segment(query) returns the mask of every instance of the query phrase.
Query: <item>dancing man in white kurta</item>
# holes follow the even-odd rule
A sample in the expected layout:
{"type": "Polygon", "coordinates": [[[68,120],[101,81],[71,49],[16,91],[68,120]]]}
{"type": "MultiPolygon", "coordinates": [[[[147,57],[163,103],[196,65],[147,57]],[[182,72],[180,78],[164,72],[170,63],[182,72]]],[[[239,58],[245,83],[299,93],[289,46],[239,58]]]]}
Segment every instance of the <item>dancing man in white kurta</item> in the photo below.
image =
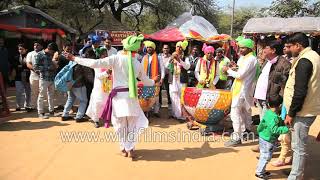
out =
{"type": "Polygon", "coordinates": [[[231,111],[230,113],[234,131],[231,140],[225,143],[225,147],[235,146],[241,143],[242,136],[245,131],[251,129],[251,120],[252,122],[251,113],[251,106],[253,105],[254,83],[255,78],[257,70],[257,60],[252,51],[254,47],[254,42],[250,39],[244,39],[239,42],[240,52],[241,56],[237,63],[237,66],[238,70],[232,70],[235,68],[230,68],[226,66],[222,69],[230,76],[235,78],[232,88],[232,98],[231,111]]]}
{"type": "Polygon", "coordinates": [[[137,96],[137,89],[136,78],[140,79],[146,86],[153,86],[155,82],[146,76],[141,65],[137,59],[137,53],[135,53],[140,47],[141,41],[143,40],[143,36],[130,36],[123,40],[124,51],[120,52],[116,55],[110,56],[103,59],[98,59],[98,60],[75,57],[69,54],[64,55],[69,59],[73,60],[79,64],[93,68],[113,68],[113,89],[110,93],[109,98],[115,96],[111,99],[112,109],[112,115],[111,120],[114,128],[120,139],[120,146],[122,154],[126,157],[134,158],[134,149],[138,133],[143,129],[148,127],[148,121],[143,112],[139,104],[137,96]]]}

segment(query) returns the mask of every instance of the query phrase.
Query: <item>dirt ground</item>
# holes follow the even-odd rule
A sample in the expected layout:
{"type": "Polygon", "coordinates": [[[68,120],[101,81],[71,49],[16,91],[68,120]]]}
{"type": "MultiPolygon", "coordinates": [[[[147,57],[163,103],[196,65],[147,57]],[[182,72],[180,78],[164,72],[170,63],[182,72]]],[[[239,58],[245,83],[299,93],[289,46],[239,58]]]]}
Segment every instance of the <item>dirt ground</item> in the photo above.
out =
{"type": "MultiPolygon", "coordinates": [[[[160,119],[152,119],[150,126],[151,130],[142,135],[142,141],[136,147],[137,158],[133,160],[120,156],[118,142],[106,142],[105,134],[113,132],[111,128],[103,128],[95,129],[90,122],[78,123],[72,121],[62,122],[58,116],[47,120],[38,119],[36,113],[14,112],[8,119],[0,119],[4,123],[0,124],[0,180],[30,180],[37,179],[56,180],[75,179],[79,180],[96,179],[128,179],[132,180],[173,179],[211,179],[244,180],[256,179],[254,175],[258,155],[249,149],[258,142],[248,142],[237,148],[224,148],[221,137],[216,137],[214,142],[212,138],[190,142],[187,138],[184,142],[151,142],[152,138],[146,138],[149,132],[164,132],[173,134],[177,138],[180,132],[191,132],[197,135],[197,131],[189,131],[184,123],[182,124],[173,119],[169,120],[164,107],[160,119]],[[66,133],[78,132],[99,133],[99,137],[95,141],[75,142],[64,142],[61,133],[66,133]]],[[[309,156],[306,167],[306,180],[320,180],[319,166],[320,162],[320,143],[314,139],[320,129],[320,122],[319,117],[310,129],[309,156]]],[[[291,166],[277,168],[268,165],[267,169],[274,175],[270,179],[283,179],[287,177],[281,172],[291,166]]],[[[14,107],[14,97],[10,96],[11,107],[14,107]]],[[[200,136],[194,135],[195,140],[200,136]]],[[[273,157],[277,157],[277,151],[273,157]]]]}

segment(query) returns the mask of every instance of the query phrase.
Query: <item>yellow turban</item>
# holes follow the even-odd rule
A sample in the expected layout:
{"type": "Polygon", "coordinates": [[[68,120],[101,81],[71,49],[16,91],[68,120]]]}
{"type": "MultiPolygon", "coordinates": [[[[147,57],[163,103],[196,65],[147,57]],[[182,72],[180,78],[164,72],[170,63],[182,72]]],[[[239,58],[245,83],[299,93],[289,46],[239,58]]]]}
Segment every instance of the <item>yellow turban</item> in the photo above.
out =
{"type": "Polygon", "coordinates": [[[188,45],[188,41],[186,40],[182,41],[184,42],[181,41],[177,42],[176,47],[179,47],[177,46],[182,47],[183,50],[187,50],[186,49],[188,45]]]}
{"type": "Polygon", "coordinates": [[[154,42],[150,41],[144,41],[145,48],[146,46],[147,48],[150,47],[154,49],[156,49],[156,46],[154,42]]]}

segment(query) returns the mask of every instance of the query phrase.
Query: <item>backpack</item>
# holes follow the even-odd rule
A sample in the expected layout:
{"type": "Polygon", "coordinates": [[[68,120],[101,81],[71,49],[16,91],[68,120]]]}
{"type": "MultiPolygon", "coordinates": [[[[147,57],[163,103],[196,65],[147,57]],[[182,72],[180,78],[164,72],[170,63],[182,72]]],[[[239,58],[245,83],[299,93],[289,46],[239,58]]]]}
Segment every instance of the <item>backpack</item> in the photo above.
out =
{"type": "Polygon", "coordinates": [[[65,92],[69,91],[72,87],[72,85],[77,81],[73,80],[73,67],[78,64],[77,63],[70,61],[69,64],[62,68],[59,73],[55,76],[54,84],[56,89],[61,92],[65,92]]]}

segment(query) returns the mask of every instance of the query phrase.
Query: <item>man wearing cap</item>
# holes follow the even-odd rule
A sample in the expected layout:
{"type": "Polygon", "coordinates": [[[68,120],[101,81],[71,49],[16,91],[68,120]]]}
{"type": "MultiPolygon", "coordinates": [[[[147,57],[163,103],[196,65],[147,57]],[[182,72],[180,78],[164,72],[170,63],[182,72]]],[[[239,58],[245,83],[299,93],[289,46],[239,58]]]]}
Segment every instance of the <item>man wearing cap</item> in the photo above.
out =
{"type": "Polygon", "coordinates": [[[198,81],[198,83],[197,87],[200,88],[208,88],[215,89],[215,87],[217,83],[219,80],[219,70],[218,72],[219,63],[214,58],[214,54],[215,50],[212,46],[208,46],[205,44],[203,44],[203,46],[202,50],[205,54],[205,56],[198,61],[195,70],[195,76],[198,81]]]}
{"type": "Polygon", "coordinates": [[[242,55],[238,61],[236,66],[230,68],[227,66],[223,66],[223,71],[228,73],[229,76],[232,76],[235,80],[232,87],[232,94],[231,115],[231,119],[233,123],[233,127],[234,131],[231,137],[230,141],[226,142],[225,145],[227,147],[236,146],[241,144],[241,140],[244,132],[251,129],[252,118],[251,117],[251,107],[253,104],[254,82],[257,70],[257,58],[253,55],[254,43],[251,39],[243,39],[238,42],[240,49],[240,54],[242,55]]]}
{"type": "Polygon", "coordinates": [[[54,80],[56,73],[57,66],[53,61],[53,56],[56,51],[58,51],[58,47],[56,43],[50,43],[45,50],[39,52],[36,57],[35,62],[33,67],[35,71],[39,76],[39,85],[38,108],[38,112],[39,118],[48,119],[49,117],[45,115],[44,110],[44,97],[47,93],[48,100],[49,110],[50,115],[54,115],[54,80]]]}
{"type": "MultiPolygon", "coordinates": [[[[163,80],[165,76],[165,69],[163,63],[162,58],[158,58],[158,56],[155,51],[156,47],[155,43],[151,41],[145,41],[144,44],[147,49],[147,54],[143,57],[142,62],[141,62],[144,68],[144,71],[149,78],[155,80],[160,80],[160,85],[162,85],[163,80]]],[[[159,118],[160,117],[159,110],[160,110],[159,95],[156,99],[156,102],[153,108],[154,113],[154,117],[155,116],[159,118]]]]}
{"type": "Polygon", "coordinates": [[[119,52],[117,55],[104,58],[98,60],[74,57],[72,54],[64,54],[69,60],[73,60],[77,63],[92,68],[112,68],[114,73],[113,86],[113,90],[110,92],[107,103],[103,110],[102,117],[100,117],[106,121],[106,127],[108,127],[111,119],[114,128],[120,139],[120,150],[124,156],[134,158],[134,150],[138,135],[143,129],[148,127],[148,120],[145,116],[138,102],[137,85],[136,78],[140,79],[146,86],[154,86],[155,81],[148,78],[144,72],[143,68],[137,59],[137,51],[140,47],[143,36],[139,35],[140,36],[130,36],[122,41],[124,50],[119,52]]]}
{"type": "Polygon", "coordinates": [[[230,83],[226,83],[230,81],[228,81],[228,74],[222,71],[224,66],[228,66],[230,62],[230,59],[224,55],[224,49],[222,48],[218,48],[216,51],[216,55],[215,60],[219,62],[219,80],[217,84],[216,83],[216,88],[219,89],[224,89],[229,88],[226,86],[230,83]]]}
{"type": "Polygon", "coordinates": [[[95,53],[96,53],[96,57],[98,57],[99,56],[97,51],[100,47],[102,40],[103,39],[99,36],[96,35],[92,37],[92,48],[95,53]]]}
{"type": "Polygon", "coordinates": [[[183,87],[187,87],[188,79],[188,75],[187,71],[190,67],[190,64],[189,59],[184,57],[184,52],[186,49],[188,45],[188,41],[184,40],[186,41],[181,41],[176,44],[176,50],[172,55],[171,59],[167,62],[168,63],[164,66],[169,69],[169,80],[168,78],[170,95],[172,106],[172,114],[173,118],[175,118],[180,121],[185,121],[185,117],[182,116],[182,108],[180,99],[181,97],[181,92],[183,87]]]}

